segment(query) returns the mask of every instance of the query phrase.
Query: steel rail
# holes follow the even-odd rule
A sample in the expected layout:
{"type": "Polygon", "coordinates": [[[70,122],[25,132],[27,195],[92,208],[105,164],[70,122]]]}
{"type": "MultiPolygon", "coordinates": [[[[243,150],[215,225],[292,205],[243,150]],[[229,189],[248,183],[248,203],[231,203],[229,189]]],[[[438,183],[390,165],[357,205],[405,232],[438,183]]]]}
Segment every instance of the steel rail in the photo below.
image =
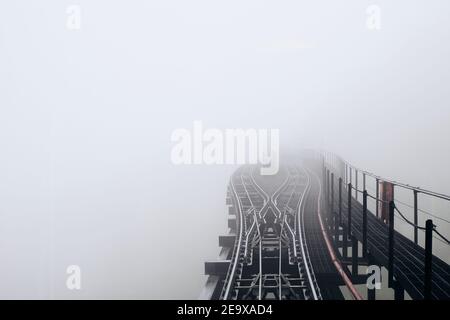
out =
{"type": "MultiPolygon", "coordinates": [[[[273,204],[275,209],[281,216],[281,213],[275,204],[274,200],[278,198],[281,193],[281,191],[287,184],[289,180],[289,174],[280,187],[269,197],[262,187],[257,183],[253,175],[252,171],[250,175],[254,185],[260,192],[260,193],[264,195],[263,197],[267,199],[267,201],[264,206],[272,207],[273,204]],[[277,196],[274,198],[275,194],[277,196]]],[[[262,242],[263,238],[260,232],[259,224],[258,227],[258,232],[260,237],[259,244],[259,267],[260,265],[259,274],[259,300],[261,300],[262,290],[262,282],[263,278],[262,269],[262,242]]],[[[281,232],[280,234],[280,240],[279,247],[280,245],[279,256],[279,299],[281,299],[281,232]]],[[[255,217],[256,220],[256,214],[255,217]]]]}
{"type": "Polygon", "coordinates": [[[284,230],[284,222],[281,227],[279,239],[279,300],[282,300],[282,255],[281,257],[282,251],[282,234],[284,230]]]}
{"type": "MultiPolygon", "coordinates": [[[[257,221],[257,227],[259,238],[260,238],[259,243],[259,285],[258,300],[262,300],[262,282],[263,278],[262,271],[262,237],[259,223],[257,221]]],[[[254,209],[254,218],[256,222],[257,220],[256,213],[254,209]]]]}
{"type": "MultiPolygon", "coordinates": [[[[241,174],[241,179],[244,188],[253,210],[254,217],[254,221],[256,222],[257,229],[260,240],[259,241],[259,285],[258,300],[262,300],[262,283],[263,279],[262,270],[262,237],[260,227],[260,223],[258,222],[258,218],[256,214],[256,208],[251,198],[252,198],[249,193],[246,185],[243,179],[242,175],[241,174]]],[[[253,178],[251,169],[250,172],[249,177],[250,175],[251,183],[255,183],[256,182],[253,178]]]]}
{"type": "MultiPolygon", "coordinates": [[[[251,175],[253,183],[260,192],[265,196],[269,198],[265,205],[265,207],[272,207],[278,214],[279,219],[282,223],[282,232],[284,224],[282,217],[282,213],[278,206],[278,199],[281,194],[283,189],[287,187],[289,182],[291,178],[289,171],[286,178],[273,194],[269,197],[262,187],[254,180],[253,171],[251,175]]],[[[280,245],[279,258],[279,300],[282,296],[282,291],[281,262],[281,241],[282,237],[280,232],[280,239],[279,247],[280,245]]],[[[263,277],[262,274],[262,270],[260,270],[259,281],[260,279],[260,287],[259,298],[261,298],[261,294],[262,284],[261,282],[263,277]]],[[[260,233],[260,259],[262,256],[261,248],[262,240],[262,236],[260,233]]],[[[295,255],[296,253],[295,237],[293,243],[295,255]]],[[[311,287],[313,288],[312,291],[314,290],[314,283],[310,283],[311,287]]],[[[295,185],[292,192],[293,194],[295,191],[295,185]]],[[[309,268],[305,263],[305,269],[309,268]]],[[[306,194],[304,190],[303,195],[306,194]]]]}
{"type": "Polygon", "coordinates": [[[237,213],[239,216],[239,224],[238,228],[239,236],[237,244],[234,251],[234,262],[232,263],[232,267],[231,272],[228,277],[227,282],[226,290],[224,296],[224,300],[228,300],[229,295],[231,286],[234,282],[234,278],[239,257],[239,254],[242,242],[242,235],[243,231],[242,224],[243,226],[242,217],[242,205],[241,200],[238,195],[236,191],[232,176],[230,180],[231,187],[235,201],[238,204],[237,213]]]}
{"type": "MultiPolygon", "coordinates": [[[[259,237],[259,277],[258,275],[259,281],[259,286],[258,299],[262,301],[262,283],[263,279],[262,268],[262,237],[260,228],[260,224],[258,221],[258,217],[256,214],[256,207],[253,202],[252,198],[249,193],[247,188],[246,183],[243,178],[243,175],[239,175],[244,189],[249,200],[251,205],[251,209],[254,215],[254,223],[256,223],[257,230],[259,237]]],[[[265,202],[263,209],[268,203],[267,201],[268,197],[264,191],[257,183],[253,176],[253,172],[250,168],[250,172],[249,176],[251,180],[250,183],[262,197],[265,202]]],[[[257,213],[260,215],[260,212],[257,213]]],[[[248,239],[248,232],[247,237],[248,239]]],[[[247,243],[246,246],[247,248],[247,243]]]]}
{"type": "MultiPolygon", "coordinates": [[[[286,215],[284,215],[278,207],[278,199],[281,194],[281,190],[288,187],[288,183],[290,179],[290,175],[288,173],[288,177],[282,185],[277,191],[279,190],[279,191],[275,198],[270,198],[273,199],[271,203],[275,204],[275,208],[279,215],[279,218],[281,225],[280,233],[279,238],[279,280],[278,278],[279,284],[279,296],[279,300],[282,300],[282,283],[283,279],[282,274],[282,258],[281,254],[282,250],[282,236],[284,231],[284,227],[285,223],[288,225],[286,221],[286,215]]],[[[288,205],[290,200],[292,196],[295,192],[295,184],[290,194],[287,204],[288,205]]],[[[293,244],[295,250],[295,238],[293,238],[293,244]]],[[[275,194],[277,193],[276,191],[275,194]]]]}
{"type": "Polygon", "coordinates": [[[309,256],[307,260],[305,249],[306,243],[303,238],[304,227],[303,218],[303,211],[304,207],[303,204],[306,194],[308,194],[311,186],[311,183],[309,175],[307,175],[308,179],[307,182],[307,186],[302,195],[299,201],[297,215],[299,215],[298,223],[298,227],[299,231],[298,235],[303,261],[309,284],[314,300],[319,300],[319,296],[316,290],[314,281],[313,281],[309,264],[309,256]]]}
{"type": "MultiPolygon", "coordinates": [[[[297,258],[297,250],[296,246],[295,235],[286,218],[278,206],[279,198],[283,193],[285,189],[290,187],[289,182],[293,181],[292,190],[289,199],[290,200],[295,193],[299,183],[297,178],[293,177],[289,171],[287,177],[274,193],[269,196],[259,184],[254,177],[252,170],[244,170],[248,172],[238,172],[233,175],[230,182],[233,200],[236,205],[236,213],[238,216],[238,240],[235,245],[231,263],[224,287],[223,299],[228,300],[233,287],[236,287],[236,275],[243,246],[244,237],[246,242],[244,254],[248,254],[248,245],[249,237],[255,227],[257,228],[259,245],[259,273],[255,279],[259,284],[258,300],[262,300],[263,279],[262,260],[263,238],[261,231],[261,214],[264,210],[271,208],[276,212],[281,225],[279,249],[279,281],[278,285],[279,299],[282,299],[282,263],[281,259],[282,237],[282,232],[287,232],[291,234],[294,254],[297,258]],[[243,201],[247,198],[251,207],[246,214],[253,214],[254,218],[249,230],[244,229],[244,205],[243,201]],[[255,195],[248,192],[250,187],[254,188],[264,201],[263,206],[258,213],[254,201],[255,195]],[[238,192],[236,182],[239,182],[239,187],[243,189],[238,192]],[[244,191],[244,197],[241,198],[244,191]]],[[[321,298],[317,291],[316,284],[313,279],[313,273],[309,261],[309,257],[304,239],[304,229],[299,235],[299,243],[301,248],[302,262],[298,264],[301,273],[306,270],[307,279],[313,297],[316,301],[321,298]]],[[[304,200],[311,187],[309,176],[305,175],[308,179],[306,187],[303,192],[297,203],[298,208],[297,215],[303,216],[302,213],[304,209],[304,200]]],[[[299,230],[301,230],[301,222],[298,218],[299,230]]],[[[289,207],[289,202],[284,206],[289,207]]]]}
{"type": "Polygon", "coordinates": [[[294,251],[294,255],[297,256],[297,251],[295,243],[295,235],[292,230],[292,229],[288,223],[287,222],[287,218],[285,215],[284,223],[286,224],[287,228],[288,229],[290,234],[291,234],[292,239],[294,246],[293,244],[294,251]]]}

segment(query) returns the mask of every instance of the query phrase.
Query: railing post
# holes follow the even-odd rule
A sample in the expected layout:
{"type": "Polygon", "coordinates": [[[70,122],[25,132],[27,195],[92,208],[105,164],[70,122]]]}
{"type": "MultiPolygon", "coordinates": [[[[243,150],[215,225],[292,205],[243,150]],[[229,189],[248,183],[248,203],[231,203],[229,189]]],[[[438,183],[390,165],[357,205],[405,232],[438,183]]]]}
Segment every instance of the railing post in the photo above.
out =
{"type": "Polygon", "coordinates": [[[343,231],[342,246],[342,250],[344,259],[346,259],[348,256],[348,237],[347,228],[345,227],[343,227],[343,231]]]}
{"type": "Polygon", "coordinates": [[[352,212],[351,207],[352,201],[351,203],[352,197],[352,185],[350,182],[348,185],[348,207],[347,220],[347,224],[348,234],[350,237],[352,233],[351,230],[351,210],[352,212]]]}
{"type": "Polygon", "coordinates": [[[334,174],[332,171],[331,176],[331,204],[330,221],[331,229],[333,228],[333,224],[334,208],[334,174]]]}
{"type": "MultiPolygon", "coordinates": [[[[349,180],[347,184],[348,187],[348,184],[352,184],[352,167],[349,167],[349,171],[350,169],[349,174],[349,180]]],[[[350,192],[352,191],[350,190],[349,190],[350,192]]]]}
{"type": "Polygon", "coordinates": [[[395,283],[394,294],[394,299],[397,300],[404,300],[404,291],[405,291],[399,282],[397,282],[395,283]]]}
{"type": "MultiPolygon", "coordinates": [[[[351,218],[349,214],[347,217],[347,226],[343,228],[343,254],[344,258],[347,258],[348,256],[348,240],[351,234],[351,218]]],[[[348,199],[351,199],[351,183],[349,183],[349,187],[347,191],[348,197],[348,199]]]]}
{"type": "Polygon", "coordinates": [[[330,172],[327,168],[327,178],[326,176],[327,182],[327,207],[329,211],[330,201],[330,172]]]}
{"type": "Polygon", "coordinates": [[[339,242],[339,220],[337,214],[333,214],[334,220],[334,236],[335,244],[336,248],[338,248],[339,242]]]}
{"type": "Polygon", "coordinates": [[[366,190],[366,175],[367,174],[363,173],[363,191],[366,190]]]}
{"type": "Polygon", "coordinates": [[[345,168],[345,175],[344,180],[345,178],[345,183],[347,183],[348,179],[348,173],[347,164],[344,164],[345,168]]]}
{"type": "Polygon", "coordinates": [[[322,174],[324,186],[325,186],[326,180],[325,175],[326,177],[326,168],[325,161],[323,155],[322,156],[322,174]]]}
{"type": "Polygon", "coordinates": [[[414,190],[414,243],[417,244],[418,244],[418,194],[417,190],[414,190]]]}
{"type": "Polygon", "coordinates": [[[355,170],[355,199],[358,200],[358,170],[355,170]]]}
{"type": "Polygon", "coordinates": [[[424,290],[424,299],[429,301],[432,297],[432,256],[433,258],[432,251],[432,247],[433,223],[431,219],[426,221],[425,242],[425,267],[424,290]]]}
{"type": "Polygon", "coordinates": [[[355,236],[351,236],[352,244],[352,274],[353,276],[357,276],[358,274],[358,242],[355,236]]]}
{"type": "Polygon", "coordinates": [[[363,258],[366,258],[367,256],[367,192],[365,189],[363,192],[363,216],[362,235],[362,252],[363,258]]]}
{"type": "Polygon", "coordinates": [[[394,215],[395,205],[393,201],[390,201],[389,206],[389,228],[388,249],[388,271],[389,275],[388,280],[388,285],[391,289],[392,288],[394,284],[394,230],[394,215]]]}
{"type": "Polygon", "coordinates": [[[339,222],[341,225],[342,221],[342,178],[339,178],[339,222]]]}
{"type": "Polygon", "coordinates": [[[379,179],[376,179],[376,216],[378,219],[379,215],[379,179]]]}

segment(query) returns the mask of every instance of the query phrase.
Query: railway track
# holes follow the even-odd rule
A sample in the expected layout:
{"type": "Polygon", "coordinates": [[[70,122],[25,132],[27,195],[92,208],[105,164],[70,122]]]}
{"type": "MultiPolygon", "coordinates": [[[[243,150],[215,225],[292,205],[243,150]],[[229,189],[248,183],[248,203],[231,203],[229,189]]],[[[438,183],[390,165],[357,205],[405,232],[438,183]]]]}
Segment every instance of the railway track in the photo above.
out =
{"type": "Polygon", "coordinates": [[[308,172],[295,166],[282,168],[287,175],[277,190],[270,193],[258,181],[265,179],[255,175],[258,171],[255,166],[245,166],[238,169],[230,179],[229,190],[229,196],[235,209],[236,219],[236,238],[232,252],[229,266],[220,295],[221,299],[229,300],[256,299],[260,300],[281,299],[318,300],[322,298],[309,257],[308,247],[305,240],[306,236],[303,221],[305,206],[305,200],[311,188],[311,178],[308,172]]]}
{"type": "MultiPolygon", "coordinates": [[[[338,181],[342,184],[342,172],[349,171],[338,164],[333,172],[327,169],[325,158],[305,158],[304,162],[307,166],[286,166],[281,168],[282,172],[275,176],[259,176],[258,166],[242,166],[232,176],[229,183],[227,200],[230,216],[228,223],[230,230],[228,235],[219,237],[219,244],[222,248],[219,260],[205,262],[205,273],[209,276],[201,296],[202,299],[222,299],[229,300],[262,299],[337,300],[349,298],[341,288],[346,286],[353,299],[361,301],[364,297],[356,285],[367,284],[367,275],[359,273],[359,266],[370,265],[388,267],[389,275],[388,287],[393,290],[395,299],[405,299],[405,291],[413,299],[449,299],[449,264],[433,255],[431,243],[435,229],[427,231],[430,239],[425,248],[415,243],[380,219],[365,207],[368,195],[365,191],[362,205],[349,191],[354,189],[351,184],[339,188],[338,181]],[[358,255],[360,244],[365,249],[358,255]]],[[[367,299],[375,299],[375,291],[368,288],[367,299]]],[[[437,195],[429,190],[425,192],[430,195],[437,195]]],[[[413,189],[419,193],[423,189],[413,189]]],[[[396,217],[395,211],[391,214],[396,217]]]]}

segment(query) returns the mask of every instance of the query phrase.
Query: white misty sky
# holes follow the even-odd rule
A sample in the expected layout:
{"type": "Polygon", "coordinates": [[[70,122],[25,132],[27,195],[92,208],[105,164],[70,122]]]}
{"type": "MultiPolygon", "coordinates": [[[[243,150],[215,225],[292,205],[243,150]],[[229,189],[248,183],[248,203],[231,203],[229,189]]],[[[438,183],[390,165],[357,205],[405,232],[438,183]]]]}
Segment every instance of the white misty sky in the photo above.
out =
{"type": "Polygon", "coordinates": [[[171,133],[176,128],[191,128],[194,120],[201,120],[205,126],[221,128],[279,128],[283,146],[288,148],[321,147],[335,151],[354,164],[385,176],[450,194],[450,127],[449,2],[444,0],[352,1],[237,1],[176,0],[152,1],[75,1],[82,9],[81,31],[71,31],[66,28],[66,9],[73,1],[15,1],[0,2],[0,259],[0,298],[196,298],[202,286],[203,261],[218,256],[218,234],[226,232],[225,192],[227,180],[234,168],[226,166],[174,166],[170,163],[171,133]],[[65,267],[77,263],[82,269],[82,291],[71,292],[65,288],[65,267]],[[376,3],[381,9],[381,31],[371,31],[366,28],[366,7],[376,3]]]}

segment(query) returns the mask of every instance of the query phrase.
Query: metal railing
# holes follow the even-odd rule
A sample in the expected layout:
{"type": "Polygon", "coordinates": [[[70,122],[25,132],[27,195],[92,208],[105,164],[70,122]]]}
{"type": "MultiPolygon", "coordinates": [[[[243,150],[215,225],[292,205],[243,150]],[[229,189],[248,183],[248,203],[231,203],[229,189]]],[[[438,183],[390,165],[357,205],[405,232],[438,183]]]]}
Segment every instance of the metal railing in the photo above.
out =
{"type": "MultiPolygon", "coordinates": [[[[324,185],[326,186],[328,203],[331,203],[331,212],[334,213],[334,193],[335,177],[339,175],[338,182],[338,215],[339,223],[342,223],[342,191],[346,187],[348,197],[347,202],[347,223],[346,228],[350,236],[352,224],[352,204],[353,195],[357,202],[360,194],[362,194],[363,215],[362,228],[362,248],[363,256],[366,257],[367,253],[367,201],[369,197],[375,200],[375,214],[379,219],[379,203],[388,207],[388,221],[384,221],[388,224],[388,260],[389,286],[392,287],[394,276],[394,243],[395,239],[394,234],[395,229],[394,222],[394,218],[396,214],[408,224],[413,227],[414,237],[414,243],[418,246],[418,230],[425,231],[424,280],[423,297],[430,300],[431,296],[432,281],[433,239],[437,239],[445,244],[450,245],[450,241],[439,231],[430,218],[426,220],[425,226],[420,226],[418,222],[419,212],[427,214],[450,224],[450,220],[445,219],[427,211],[419,209],[418,202],[418,194],[424,194],[439,199],[450,201],[450,196],[384,178],[367,171],[358,168],[352,165],[337,155],[326,151],[320,151],[319,154],[322,158],[324,174],[324,185]],[[407,204],[396,199],[392,191],[392,198],[388,201],[381,199],[379,189],[380,183],[389,183],[394,188],[401,188],[413,192],[414,205],[410,206],[407,204]],[[409,207],[414,210],[414,221],[410,221],[394,203],[398,202],[409,207]],[[376,188],[375,195],[370,194],[367,190],[367,177],[373,178],[376,183],[376,188]],[[359,176],[362,175],[362,191],[359,187],[359,176]]],[[[347,249],[347,236],[344,229],[343,245],[347,249]]]]}

